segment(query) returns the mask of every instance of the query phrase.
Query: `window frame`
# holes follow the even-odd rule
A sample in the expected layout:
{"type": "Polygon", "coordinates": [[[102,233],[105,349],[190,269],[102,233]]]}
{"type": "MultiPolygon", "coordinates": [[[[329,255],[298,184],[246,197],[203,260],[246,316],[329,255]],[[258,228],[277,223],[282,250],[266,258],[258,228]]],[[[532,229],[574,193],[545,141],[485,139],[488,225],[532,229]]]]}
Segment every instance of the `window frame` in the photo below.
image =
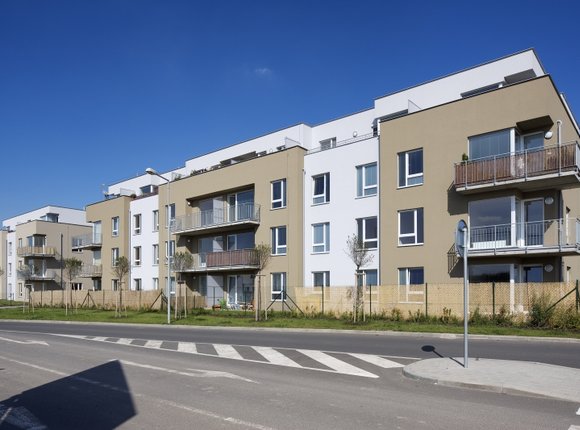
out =
{"type": "Polygon", "coordinates": [[[142,254],[142,247],[140,246],[134,246],[133,249],[133,265],[136,266],[141,266],[142,254]]]}
{"type": "Polygon", "coordinates": [[[286,272],[272,272],[271,275],[271,284],[270,282],[271,290],[271,301],[285,301],[286,297],[287,281],[287,276],[286,272]],[[274,278],[280,275],[280,282],[281,288],[278,290],[274,290],[274,278]]]}
{"type": "Polygon", "coordinates": [[[356,198],[362,198],[366,197],[375,196],[378,194],[378,166],[377,162],[373,162],[362,165],[356,166],[357,183],[356,194],[356,198]],[[367,178],[366,173],[368,168],[373,167],[375,168],[375,178],[376,180],[374,184],[366,184],[367,178]]]}
{"type": "Polygon", "coordinates": [[[312,176],[312,204],[317,205],[326,204],[330,202],[330,172],[325,173],[312,176]],[[315,194],[316,188],[317,180],[319,180],[322,179],[323,183],[323,190],[321,194],[315,194]]]}
{"type": "Polygon", "coordinates": [[[111,218],[111,225],[112,233],[112,237],[118,237],[119,235],[119,228],[120,220],[118,216],[116,216],[111,218]]]}
{"type": "Polygon", "coordinates": [[[319,223],[312,224],[312,253],[315,254],[327,253],[330,252],[330,222],[325,222],[319,223]],[[323,242],[315,242],[316,233],[315,232],[316,228],[322,228],[322,234],[323,242]],[[316,247],[322,247],[322,249],[317,250],[316,247]]]}
{"type": "Polygon", "coordinates": [[[397,212],[398,218],[398,247],[413,246],[419,246],[424,245],[424,208],[420,207],[422,208],[417,208],[400,210],[397,212]],[[408,213],[413,212],[413,233],[401,233],[401,215],[404,213],[408,213]],[[404,243],[400,240],[403,238],[409,238],[407,237],[415,238],[414,242],[410,243],[404,243]],[[418,214],[421,213],[422,223],[423,224],[421,229],[419,229],[418,214]],[[422,230],[422,234],[423,236],[421,241],[419,241],[419,231],[422,230]]]}
{"type": "Polygon", "coordinates": [[[111,265],[112,267],[116,267],[117,266],[117,262],[120,257],[119,248],[117,247],[115,247],[111,249],[111,265]]]}
{"type": "Polygon", "coordinates": [[[312,283],[313,287],[330,287],[330,271],[313,271],[312,274],[312,283]],[[316,276],[318,275],[322,275],[322,280],[323,285],[317,285],[316,280],[316,276]]]}
{"type": "Polygon", "coordinates": [[[142,279],[140,278],[134,278],[133,282],[134,286],[134,291],[142,291],[142,279]]]}
{"type": "Polygon", "coordinates": [[[142,218],[141,214],[134,214],[133,217],[133,234],[136,235],[140,235],[141,233],[142,228],[141,227],[142,222],[142,218]]]}
{"type": "Polygon", "coordinates": [[[159,210],[157,209],[152,211],[153,219],[152,221],[153,225],[153,230],[151,231],[155,232],[159,231],[159,210]]]}
{"type": "Polygon", "coordinates": [[[159,265],[159,245],[158,243],[152,245],[152,253],[153,259],[152,264],[156,266],[159,265]]]}
{"type": "Polygon", "coordinates": [[[414,286],[418,286],[425,285],[425,275],[423,266],[416,266],[412,267],[403,267],[397,269],[398,286],[399,290],[399,300],[404,294],[404,298],[401,303],[413,303],[417,304],[424,303],[425,298],[425,294],[423,290],[415,290],[411,288],[414,286]],[[421,270],[423,283],[410,283],[411,275],[411,270],[421,270]],[[401,283],[401,274],[404,273],[405,277],[405,283],[401,283]],[[400,288],[404,288],[403,292],[400,288]]]}
{"type": "Polygon", "coordinates": [[[370,216],[372,217],[356,218],[357,226],[357,234],[360,241],[365,249],[378,249],[378,238],[379,234],[378,229],[378,216],[370,216]],[[376,237],[372,238],[367,238],[367,222],[372,219],[376,224],[375,228],[376,230],[376,237]],[[374,246],[371,245],[374,243],[374,246]]]}
{"type": "Polygon", "coordinates": [[[287,207],[287,178],[276,180],[271,182],[271,209],[282,209],[287,207]],[[275,200],[274,196],[274,187],[279,184],[280,186],[280,198],[275,200]]]}
{"type": "Polygon", "coordinates": [[[278,226],[271,228],[271,255],[276,256],[287,255],[287,226],[278,226]],[[285,232],[285,241],[284,245],[280,244],[280,232],[283,228],[285,232]]]}
{"type": "Polygon", "coordinates": [[[397,183],[399,189],[412,187],[416,186],[420,186],[424,184],[424,166],[423,147],[415,149],[398,153],[398,157],[397,170],[398,174],[397,183]],[[421,152],[422,166],[421,173],[409,173],[410,166],[409,159],[409,155],[417,152],[421,152]],[[404,171],[404,184],[401,184],[401,159],[402,155],[404,157],[404,161],[403,165],[404,171]],[[409,184],[409,179],[422,178],[420,183],[409,184]]]}

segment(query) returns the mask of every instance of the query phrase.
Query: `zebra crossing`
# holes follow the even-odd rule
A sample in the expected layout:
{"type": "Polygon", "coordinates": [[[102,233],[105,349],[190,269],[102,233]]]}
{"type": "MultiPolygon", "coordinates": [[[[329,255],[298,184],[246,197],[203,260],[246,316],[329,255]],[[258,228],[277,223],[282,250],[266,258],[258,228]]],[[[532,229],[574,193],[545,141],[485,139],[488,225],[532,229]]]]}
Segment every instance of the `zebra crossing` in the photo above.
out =
{"type": "Polygon", "coordinates": [[[199,355],[288,367],[364,377],[371,378],[379,378],[379,375],[373,372],[379,372],[383,369],[395,369],[404,367],[401,361],[408,363],[416,359],[400,357],[395,362],[390,357],[369,354],[323,351],[303,349],[279,348],[260,346],[254,346],[172,341],[150,340],[99,336],[73,335],[60,335],[58,336],[150,349],[175,351],[181,353],[199,355]]]}

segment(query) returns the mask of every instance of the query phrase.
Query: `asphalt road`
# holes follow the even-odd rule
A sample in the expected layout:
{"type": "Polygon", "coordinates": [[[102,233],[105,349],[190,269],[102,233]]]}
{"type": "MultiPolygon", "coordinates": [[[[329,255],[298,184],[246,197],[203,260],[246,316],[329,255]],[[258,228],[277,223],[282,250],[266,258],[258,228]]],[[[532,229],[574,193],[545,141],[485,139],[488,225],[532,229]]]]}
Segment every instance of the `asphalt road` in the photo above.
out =
{"type": "MultiPolygon", "coordinates": [[[[0,322],[0,429],[32,428],[95,429],[129,428],[270,429],[511,429],[567,429],[580,424],[579,405],[553,400],[442,387],[404,378],[400,367],[385,368],[346,353],[368,354],[403,365],[415,358],[433,357],[423,346],[430,345],[443,355],[461,355],[461,340],[432,337],[374,335],[359,333],[312,333],[140,326],[45,323],[0,322]],[[270,351],[274,348],[303,365],[292,367],[236,357],[249,358],[257,351],[270,351]],[[322,351],[336,351],[325,355],[326,364],[340,371],[331,371],[313,360],[322,351]],[[361,370],[360,374],[348,373],[352,368],[361,370]],[[244,345],[229,349],[222,345],[244,345]]],[[[551,359],[550,363],[578,365],[580,343],[474,340],[471,347],[473,354],[484,353],[493,358],[521,357],[528,360],[543,361],[532,354],[551,359]]]]}

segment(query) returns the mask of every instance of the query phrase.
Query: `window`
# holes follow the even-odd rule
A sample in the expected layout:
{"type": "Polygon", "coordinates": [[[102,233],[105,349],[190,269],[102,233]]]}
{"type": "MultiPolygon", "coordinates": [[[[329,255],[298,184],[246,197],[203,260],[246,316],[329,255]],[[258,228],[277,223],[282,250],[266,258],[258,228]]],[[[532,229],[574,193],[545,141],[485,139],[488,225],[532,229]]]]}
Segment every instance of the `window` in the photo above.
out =
{"type": "Polygon", "coordinates": [[[153,286],[153,290],[158,290],[159,288],[159,278],[153,278],[152,281],[153,286]]]}
{"type": "Polygon", "coordinates": [[[326,173],[321,175],[313,176],[313,204],[319,204],[326,203],[330,201],[330,173],[326,173]]]}
{"type": "Polygon", "coordinates": [[[286,279],[286,275],[285,271],[280,273],[271,273],[271,301],[280,300],[285,300],[286,279]]]}
{"type": "Polygon", "coordinates": [[[322,223],[318,224],[312,224],[313,234],[313,245],[312,252],[317,253],[330,252],[330,223],[322,223]]]}
{"type": "Polygon", "coordinates": [[[18,283],[18,295],[21,296],[23,295],[23,285],[22,283],[18,283]]]}
{"type": "Polygon", "coordinates": [[[173,221],[175,218],[175,204],[170,204],[168,207],[166,204],[165,209],[166,224],[165,227],[169,226],[168,225],[168,220],[169,220],[173,221]]]}
{"type": "Polygon", "coordinates": [[[274,209],[282,208],[286,207],[286,179],[280,179],[282,180],[273,181],[271,184],[271,194],[272,192],[271,208],[274,209]]]}
{"type": "Polygon", "coordinates": [[[112,220],[112,236],[118,236],[119,234],[119,217],[113,217],[112,220]]]}
{"type": "Polygon", "coordinates": [[[137,246],[135,247],[134,248],[134,265],[136,266],[140,266],[141,264],[141,246],[137,246]]]}
{"type": "Polygon", "coordinates": [[[377,194],[377,163],[373,163],[362,166],[359,166],[356,168],[357,172],[357,197],[362,197],[369,196],[377,194]]]}
{"type": "Polygon", "coordinates": [[[312,272],[313,280],[313,286],[316,287],[326,287],[330,286],[330,272],[328,271],[322,271],[320,272],[312,272]]]}
{"type": "Polygon", "coordinates": [[[419,285],[424,284],[424,271],[423,267],[416,267],[414,268],[402,268],[398,269],[399,273],[399,285],[419,285]]]}
{"type": "Polygon", "coordinates": [[[498,131],[475,136],[469,138],[469,160],[490,157],[502,154],[510,153],[512,145],[511,144],[511,129],[507,129],[498,131]]]}
{"type": "Polygon", "coordinates": [[[423,221],[423,208],[418,208],[416,209],[406,210],[398,212],[399,220],[399,245],[414,245],[423,244],[424,240],[423,221]]]}
{"type": "Polygon", "coordinates": [[[398,187],[406,187],[423,184],[423,149],[419,149],[398,154],[398,172],[399,174],[398,187]]]}
{"type": "Polygon", "coordinates": [[[376,269],[371,269],[373,270],[363,270],[364,274],[365,274],[366,286],[374,286],[378,285],[378,274],[376,269]]]}
{"type": "Polygon", "coordinates": [[[272,255],[285,255],[287,251],[287,243],[286,230],[286,226],[282,226],[280,227],[275,227],[271,229],[272,237],[272,242],[271,246],[272,250],[272,255]]]}
{"type": "Polygon", "coordinates": [[[357,232],[359,240],[360,240],[365,248],[369,249],[378,247],[378,238],[377,217],[371,217],[367,218],[357,219],[357,232]]]}
{"type": "Polygon", "coordinates": [[[11,256],[12,256],[12,242],[8,242],[8,255],[11,256]]]}
{"type": "Polygon", "coordinates": [[[158,231],[159,229],[159,212],[158,210],[154,210],[152,211],[153,219],[153,231],[158,231]]]}
{"type": "Polygon", "coordinates": [[[133,218],[133,231],[135,235],[137,235],[141,234],[141,214],[135,214],[133,218]]]}
{"type": "Polygon", "coordinates": [[[113,279],[112,282],[111,286],[113,291],[117,291],[118,289],[119,283],[118,279],[113,279]]]}
{"type": "Polygon", "coordinates": [[[142,289],[142,280],[139,278],[135,278],[134,281],[134,290],[137,291],[141,291],[142,289]]]}
{"type": "Polygon", "coordinates": [[[117,261],[119,258],[119,248],[112,248],[111,257],[112,255],[112,267],[114,267],[117,265],[117,261]]]}
{"type": "Polygon", "coordinates": [[[8,263],[8,276],[12,276],[12,263],[8,263]]]}
{"type": "Polygon", "coordinates": [[[79,291],[83,289],[82,287],[82,283],[72,283],[71,285],[71,289],[77,291],[79,291]]]}
{"type": "Polygon", "coordinates": [[[336,137],[335,137],[320,141],[320,147],[321,151],[327,150],[332,148],[336,147],[336,137]]]}
{"type": "Polygon", "coordinates": [[[159,245],[157,244],[153,244],[153,259],[152,264],[157,265],[159,264],[159,245]]]}
{"type": "Polygon", "coordinates": [[[469,245],[470,249],[484,249],[511,246],[516,237],[512,237],[516,232],[512,223],[512,210],[513,198],[510,196],[472,201],[468,203],[469,223],[469,245]]]}
{"type": "Polygon", "coordinates": [[[175,252],[175,240],[174,242],[173,240],[169,242],[169,248],[168,247],[168,243],[166,240],[165,243],[165,263],[167,266],[168,262],[168,257],[173,257],[173,256],[175,252]]]}

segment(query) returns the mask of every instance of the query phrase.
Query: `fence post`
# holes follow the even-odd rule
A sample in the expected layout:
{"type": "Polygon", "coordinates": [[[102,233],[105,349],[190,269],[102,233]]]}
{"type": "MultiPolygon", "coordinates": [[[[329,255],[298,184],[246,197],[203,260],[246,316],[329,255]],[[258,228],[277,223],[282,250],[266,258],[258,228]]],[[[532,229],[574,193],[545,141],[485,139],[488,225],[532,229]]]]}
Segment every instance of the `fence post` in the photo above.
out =
{"type": "Polygon", "coordinates": [[[425,283],[425,317],[428,318],[428,283],[425,283]]]}
{"type": "Polygon", "coordinates": [[[576,312],[578,313],[580,309],[580,297],[579,282],[580,281],[576,280],[576,312]]]}
{"type": "Polygon", "coordinates": [[[369,284],[369,319],[372,315],[372,284],[369,284]]]}
{"type": "Polygon", "coordinates": [[[324,315],[324,307],[325,303],[324,290],[324,283],[323,281],[321,288],[322,295],[321,293],[322,299],[322,315],[324,315]]]}
{"type": "Polygon", "coordinates": [[[495,318],[496,311],[495,313],[495,282],[492,282],[492,314],[495,318]]]}

